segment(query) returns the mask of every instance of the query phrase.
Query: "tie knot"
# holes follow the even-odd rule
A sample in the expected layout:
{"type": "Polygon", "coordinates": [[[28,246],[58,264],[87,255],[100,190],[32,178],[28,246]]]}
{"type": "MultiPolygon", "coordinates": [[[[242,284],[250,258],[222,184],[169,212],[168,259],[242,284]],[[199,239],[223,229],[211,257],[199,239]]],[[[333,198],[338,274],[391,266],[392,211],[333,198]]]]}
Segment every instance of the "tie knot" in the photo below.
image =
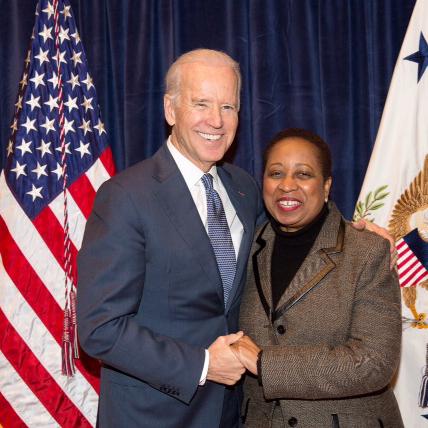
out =
{"type": "Polygon", "coordinates": [[[213,178],[211,174],[207,173],[205,173],[202,177],[201,179],[203,183],[206,190],[207,191],[212,191],[213,187],[213,178]]]}

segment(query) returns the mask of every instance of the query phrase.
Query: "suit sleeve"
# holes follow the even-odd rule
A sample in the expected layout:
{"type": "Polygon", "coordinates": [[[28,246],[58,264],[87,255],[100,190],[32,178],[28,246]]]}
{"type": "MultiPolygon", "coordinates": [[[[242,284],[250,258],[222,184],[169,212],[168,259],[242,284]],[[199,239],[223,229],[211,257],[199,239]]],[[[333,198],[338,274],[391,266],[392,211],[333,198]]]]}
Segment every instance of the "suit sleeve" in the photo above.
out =
{"type": "Polygon", "coordinates": [[[389,244],[383,240],[377,240],[380,244],[369,249],[359,267],[360,272],[355,292],[349,338],[345,343],[335,346],[324,344],[301,346],[269,346],[264,348],[260,363],[263,388],[266,399],[288,398],[307,399],[331,399],[365,394],[380,390],[389,384],[398,365],[399,360],[401,336],[401,314],[400,291],[396,272],[389,269],[389,244]]]}
{"type": "Polygon", "coordinates": [[[77,296],[77,309],[79,340],[82,347],[88,354],[115,368],[187,403],[191,400],[197,388],[204,364],[205,352],[203,348],[196,347],[156,333],[142,326],[136,319],[143,293],[146,262],[144,229],[137,210],[127,192],[117,182],[109,181],[102,186],[97,194],[93,211],[87,222],[82,247],[78,259],[79,278],[77,296]]]}

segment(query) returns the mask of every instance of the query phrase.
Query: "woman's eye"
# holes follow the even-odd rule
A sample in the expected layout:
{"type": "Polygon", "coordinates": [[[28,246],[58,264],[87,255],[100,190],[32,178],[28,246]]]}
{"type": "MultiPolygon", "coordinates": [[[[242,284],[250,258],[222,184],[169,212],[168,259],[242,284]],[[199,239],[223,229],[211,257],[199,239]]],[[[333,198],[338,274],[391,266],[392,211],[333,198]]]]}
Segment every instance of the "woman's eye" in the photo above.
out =
{"type": "Polygon", "coordinates": [[[268,173],[269,177],[274,178],[278,178],[282,176],[282,173],[279,171],[272,171],[268,173]]]}
{"type": "Polygon", "coordinates": [[[312,174],[308,172],[304,171],[300,171],[302,172],[298,172],[297,175],[302,178],[308,178],[312,177],[312,174]]]}

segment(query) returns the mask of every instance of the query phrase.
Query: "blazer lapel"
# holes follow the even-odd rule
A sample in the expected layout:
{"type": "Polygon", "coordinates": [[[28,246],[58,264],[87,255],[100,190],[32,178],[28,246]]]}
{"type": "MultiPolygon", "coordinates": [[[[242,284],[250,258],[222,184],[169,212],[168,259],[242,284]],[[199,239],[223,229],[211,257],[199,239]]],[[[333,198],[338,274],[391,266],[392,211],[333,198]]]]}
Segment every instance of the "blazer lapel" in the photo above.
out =
{"type": "Polygon", "coordinates": [[[271,264],[274,242],[275,238],[275,234],[269,222],[267,222],[257,235],[253,246],[251,259],[255,282],[261,303],[269,320],[272,320],[273,313],[272,302],[271,268],[271,264]]]}
{"type": "Polygon", "coordinates": [[[207,280],[212,282],[216,288],[220,299],[223,304],[224,300],[223,293],[222,284],[217,265],[210,241],[193,200],[184,179],[165,144],[161,148],[154,157],[157,163],[157,168],[154,174],[154,178],[160,183],[159,190],[155,192],[155,196],[182,238],[187,243],[195,258],[207,275],[207,280]]]}
{"type": "Polygon", "coordinates": [[[342,251],[344,237],[345,225],[343,220],[339,212],[332,202],[329,206],[330,212],[312,248],[279,301],[277,308],[274,312],[272,319],[274,320],[280,317],[311,290],[336,266],[330,255],[342,251]]]}

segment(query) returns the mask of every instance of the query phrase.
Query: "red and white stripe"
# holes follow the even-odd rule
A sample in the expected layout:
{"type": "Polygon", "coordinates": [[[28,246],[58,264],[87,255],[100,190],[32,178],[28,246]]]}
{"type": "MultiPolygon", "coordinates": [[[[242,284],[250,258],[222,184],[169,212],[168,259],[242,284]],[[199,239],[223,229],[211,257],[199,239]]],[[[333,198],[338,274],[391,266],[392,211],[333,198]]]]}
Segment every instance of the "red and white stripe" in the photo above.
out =
{"type": "MultiPolygon", "coordinates": [[[[84,356],[76,362],[76,374],[72,377],[62,376],[61,371],[61,348],[64,299],[63,242],[64,237],[63,220],[63,194],[60,195],[31,222],[12,194],[2,173],[0,177],[0,414],[0,424],[5,427],[34,426],[88,427],[95,426],[97,409],[99,381],[97,375],[98,367],[96,363],[84,356]]],[[[110,149],[106,149],[90,169],[68,188],[68,199],[71,251],[73,263],[81,245],[84,228],[98,187],[115,172],[110,149]]],[[[72,276],[77,279],[76,271],[72,276]]]]}
{"type": "Polygon", "coordinates": [[[413,252],[404,239],[400,239],[400,240],[396,242],[396,246],[398,255],[398,259],[397,264],[400,286],[405,287],[415,286],[422,281],[428,278],[428,272],[413,252]]]}

